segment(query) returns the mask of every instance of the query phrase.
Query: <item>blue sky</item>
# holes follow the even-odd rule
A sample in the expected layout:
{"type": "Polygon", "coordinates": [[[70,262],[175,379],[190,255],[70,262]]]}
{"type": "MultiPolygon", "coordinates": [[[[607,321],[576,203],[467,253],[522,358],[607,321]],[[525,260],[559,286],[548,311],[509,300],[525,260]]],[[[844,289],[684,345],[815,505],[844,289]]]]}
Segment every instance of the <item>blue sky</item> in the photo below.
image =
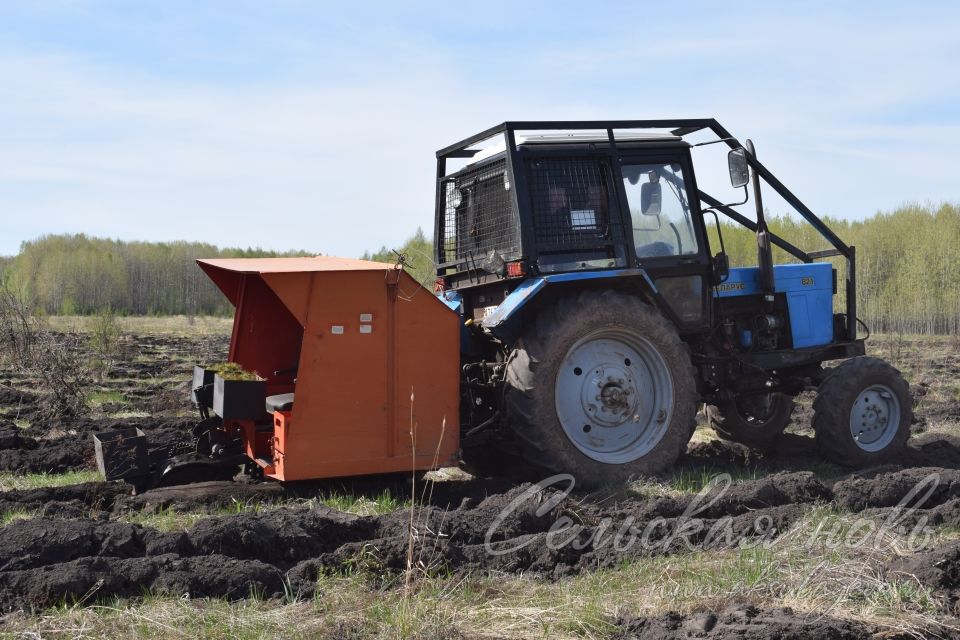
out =
{"type": "MultiPolygon", "coordinates": [[[[0,255],[15,254],[21,242],[46,233],[73,232],[140,240],[196,239],[222,245],[298,249],[348,256],[400,242],[419,225],[431,232],[435,149],[506,119],[716,117],[741,139],[751,137],[764,163],[819,214],[858,219],[909,202],[960,201],[957,155],[960,135],[960,3],[520,2],[449,3],[281,2],[3,2],[0,9],[0,255]]],[[[697,178],[708,191],[731,196],[719,155],[706,153],[697,178]]],[[[784,208],[773,198],[764,201],[774,213],[784,208]]]]}

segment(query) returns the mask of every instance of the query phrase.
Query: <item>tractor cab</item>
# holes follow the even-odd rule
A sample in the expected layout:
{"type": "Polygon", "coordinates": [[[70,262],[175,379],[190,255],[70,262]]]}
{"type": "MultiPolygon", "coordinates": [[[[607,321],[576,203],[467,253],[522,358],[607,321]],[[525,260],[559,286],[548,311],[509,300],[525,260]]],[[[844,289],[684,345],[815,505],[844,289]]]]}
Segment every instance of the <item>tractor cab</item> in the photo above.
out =
{"type": "MultiPolygon", "coordinates": [[[[440,151],[443,177],[439,182],[436,244],[439,275],[444,288],[461,291],[471,316],[480,323],[526,278],[535,275],[586,279],[604,271],[634,270],[639,264],[668,300],[667,311],[686,330],[697,330],[709,324],[711,261],[692,168],[689,144],[673,134],[623,134],[613,146],[605,133],[586,133],[517,136],[514,154],[508,153],[505,142],[484,147],[462,169],[445,175],[446,156],[440,151]]],[[[461,157],[470,151],[453,151],[451,157],[461,157]]]]}
{"type": "Polygon", "coordinates": [[[854,252],[757,161],[750,142],[744,147],[714,120],[506,123],[439,151],[435,245],[439,287],[462,302],[464,314],[496,338],[508,342],[520,336],[526,315],[566,287],[597,286],[631,289],[653,302],[685,337],[721,332],[738,348],[750,352],[843,345],[836,354],[854,355],[856,339],[854,275],[854,252]],[[752,173],[756,223],[698,188],[687,135],[705,130],[714,132],[718,138],[707,143],[728,144],[731,185],[746,190],[752,173]],[[774,189],[834,245],[834,250],[807,253],[771,233],[766,227],[760,189],[761,179],[774,189]],[[757,234],[758,266],[730,269],[717,213],[725,215],[757,234]],[[846,313],[833,314],[836,272],[829,262],[814,262],[838,255],[847,261],[846,313]],[[780,246],[802,263],[773,267],[771,246],[780,246]],[[711,249],[706,226],[715,222],[721,246],[711,249]]]}
{"type": "MultiPolygon", "coordinates": [[[[684,336],[719,329],[724,323],[723,300],[744,295],[772,296],[775,314],[794,303],[796,316],[805,314],[796,285],[815,290],[816,333],[802,332],[806,319],[782,317],[779,326],[802,331],[772,340],[737,321],[731,330],[742,345],[746,331],[752,335],[748,345],[824,346],[834,342],[832,300],[824,308],[822,291],[835,285],[835,271],[821,265],[773,270],[770,248],[778,245],[807,264],[834,255],[845,257],[852,274],[853,252],[766,170],[737,140],[712,120],[557,123],[506,123],[438,152],[438,181],[435,244],[439,286],[462,297],[466,315],[503,339],[517,337],[520,323],[509,320],[529,302],[529,279],[558,284],[622,276],[650,297],[684,336]],[[715,142],[730,145],[729,169],[733,185],[746,188],[752,165],[755,182],[765,178],[838,248],[809,255],[767,231],[758,184],[754,187],[757,209],[757,223],[698,189],[689,144],[683,137],[705,129],[717,133],[715,142]],[[706,229],[718,212],[758,233],[758,266],[730,270],[722,243],[712,254],[706,229]],[[519,289],[522,300],[508,300],[519,289]],[[560,128],[564,133],[542,133],[560,128]],[[456,161],[463,166],[447,170],[456,161]]],[[[855,340],[856,330],[845,319],[855,315],[855,299],[848,283],[847,312],[837,317],[838,341],[855,340]]]]}

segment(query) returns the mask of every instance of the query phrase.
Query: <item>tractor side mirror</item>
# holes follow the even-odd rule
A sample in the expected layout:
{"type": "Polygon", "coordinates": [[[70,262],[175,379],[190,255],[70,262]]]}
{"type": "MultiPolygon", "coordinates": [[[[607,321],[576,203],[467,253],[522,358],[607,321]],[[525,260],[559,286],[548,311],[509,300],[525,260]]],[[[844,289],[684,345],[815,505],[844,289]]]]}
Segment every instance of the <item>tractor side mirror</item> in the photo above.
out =
{"type": "Polygon", "coordinates": [[[660,182],[646,182],[641,185],[640,194],[640,218],[634,217],[633,226],[635,230],[646,231],[658,231],[662,225],[660,216],[661,210],[661,202],[662,190],[660,182]]]}
{"type": "Polygon", "coordinates": [[[660,182],[646,182],[641,185],[641,203],[641,214],[660,217],[661,209],[662,188],[660,182]]]}
{"type": "Polygon", "coordinates": [[[730,180],[732,187],[737,188],[745,186],[749,181],[749,167],[746,156],[746,151],[742,147],[731,150],[728,154],[728,165],[730,180]]]}

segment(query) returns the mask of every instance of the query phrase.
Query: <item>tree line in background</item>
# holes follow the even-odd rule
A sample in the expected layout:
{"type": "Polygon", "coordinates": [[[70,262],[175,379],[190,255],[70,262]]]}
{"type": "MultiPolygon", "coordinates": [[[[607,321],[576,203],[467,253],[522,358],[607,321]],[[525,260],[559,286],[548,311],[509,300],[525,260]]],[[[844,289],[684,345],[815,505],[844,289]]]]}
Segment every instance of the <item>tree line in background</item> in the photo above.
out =
{"type": "Polygon", "coordinates": [[[219,248],[209,244],[192,242],[129,242],[78,235],[49,235],[22,244],[19,255],[0,261],[0,282],[26,298],[33,308],[51,315],[95,314],[105,311],[127,315],[223,315],[232,313],[232,306],[194,262],[199,258],[229,258],[274,257],[282,255],[313,255],[305,252],[280,253],[258,249],[219,248]]]}
{"type": "MultiPolygon", "coordinates": [[[[311,254],[300,252],[283,254],[257,249],[220,249],[208,244],[184,242],[161,243],[131,242],[93,238],[82,235],[55,235],[24,243],[18,256],[0,259],[0,281],[27,295],[35,307],[49,314],[89,314],[109,310],[121,314],[160,314],[215,315],[230,314],[233,308],[195,264],[195,258],[240,257],[264,257],[311,254]]],[[[857,222],[827,219],[829,226],[848,244],[857,247],[857,282],[860,317],[875,331],[913,333],[960,333],[960,205],[944,204],[940,206],[907,206],[857,222]]],[[[417,280],[429,286],[433,278],[432,242],[420,229],[395,251],[386,247],[363,258],[394,264],[403,253],[407,268],[417,280]]],[[[807,222],[788,217],[769,217],[770,230],[808,252],[830,247],[807,222]]],[[[756,265],[755,235],[735,223],[722,222],[724,245],[733,265],[756,265]]],[[[716,253],[719,247],[716,228],[710,215],[707,219],[711,248],[716,253]]],[[[775,247],[775,262],[797,262],[792,256],[775,247]]],[[[834,259],[840,284],[845,277],[843,261],[834,259]]]]}

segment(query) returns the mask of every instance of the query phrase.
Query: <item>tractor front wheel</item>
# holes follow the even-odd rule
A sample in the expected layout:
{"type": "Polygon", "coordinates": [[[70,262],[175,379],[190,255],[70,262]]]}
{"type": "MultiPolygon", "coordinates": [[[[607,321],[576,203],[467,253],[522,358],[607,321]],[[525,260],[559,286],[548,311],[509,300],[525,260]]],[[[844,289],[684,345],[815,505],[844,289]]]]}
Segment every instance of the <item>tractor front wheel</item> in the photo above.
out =
{"type": "Polygon", "coordinates": [[[761,450],[768,449],[774,441],[788,426],[795,403],[790,395],[781,393],[766,394],[746,396],[715,406],[708,406],[709,423],[716,433],[723,439],[761,450]]]}
{"type": "Polygon", "coordinates": [[[824,457],[842,466],[863,467],[893,461],[904,449],[909,436],[912,416],[911,398],[908,384],[897,369],[879,358],[861,356],[847,360],[828,373],[820,386],[814,404],[813,426],[818,447],[824,457]]]}
{"type": "Polygon", "coordinates": [[[506,406],[510,423],[527,460],[545,469],[574,474],[580,487],[591,487],[662,472],[671,466],[686,447],[695,426],[697,396],[694,372],[686,345],[681,341],[676,330],[658,311],[634,296],[610,292],[589,292],[563,299],[542,310],[521,337],[507,366],[506,406]]]}

